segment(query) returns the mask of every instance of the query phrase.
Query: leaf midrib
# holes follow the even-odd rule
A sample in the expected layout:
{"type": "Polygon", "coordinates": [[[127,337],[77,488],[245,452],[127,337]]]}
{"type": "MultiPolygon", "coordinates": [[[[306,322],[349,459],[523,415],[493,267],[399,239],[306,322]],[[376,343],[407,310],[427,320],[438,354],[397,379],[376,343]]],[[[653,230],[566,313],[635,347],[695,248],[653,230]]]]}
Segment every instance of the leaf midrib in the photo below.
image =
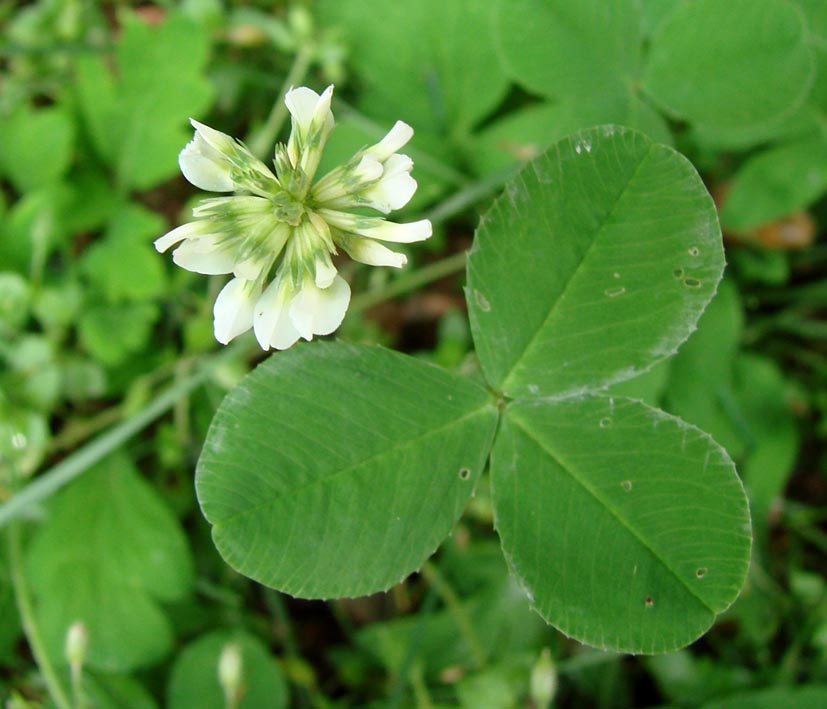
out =
{"type": "MultiPolygon", "coordinates": [[[[428,430],[413,438],[406,438],[381,451],[349,465],[327,476],[320,476],[301,486],[289,490],[282,494],[277,494],[252,506],[239,511],[221,520],[209,519],[215,528],[230,524],[238,518],[258,513],[261,510],[289,497],[300,494],[306,490],[321,484],[327,484],[336,479],[385,456],[402,450],[458,425],[483,413],[491,406],[491,401],[486,401],[483,405],[471,411],[436,428],[428,430]]],[[[473,489],[469,489],[469,496],[473,489]]]]}
{"type": "Polygon", "coordinates": [[[565,285],[551,305],[545,318],[535,331],[502,379],[502,389],[507,393],[511,387],[511,380],[530,350],[535,347],[539,336],[545,329],[549,321],[557,311],[558,307],[568,291],[572,283],[599,239],[601,232],[614,214],[618,206],[627,192],[630,186],[635,180],[643,164],[650,156],[655,144],[649,141],[646,151],[637,164],[623,187],[618,193],[613,203],[595,229],[590,243],[570,275],[565,285]]]}
{"type": "Polygon", "coordinates": [[[603,498],[593,487],[575,473],[573,466],[566,465],[560,456],[534,434],[529,428],[527,423],[521,420],[519,416],[512,414],[509,418],[517,427],[537,445],[586,492],[605,509],[609,512],[619,525],[623,528],[665,568],[669,573],[688,593],[692,597],[714,616],[718,614],[717,610],[711,607],[707,601],[697,594],[695,590],[670,565],[617,509],[603,498]]]}

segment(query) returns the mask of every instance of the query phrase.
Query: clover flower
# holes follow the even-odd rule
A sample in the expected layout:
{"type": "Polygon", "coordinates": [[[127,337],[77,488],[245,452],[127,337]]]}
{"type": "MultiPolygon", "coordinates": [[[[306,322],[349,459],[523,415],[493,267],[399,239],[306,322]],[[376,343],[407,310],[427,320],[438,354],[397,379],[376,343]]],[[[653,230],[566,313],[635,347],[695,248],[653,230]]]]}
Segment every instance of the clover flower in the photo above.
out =
{"type": "Polygon", "coordinates": [[[235,194],[202,200],[193,211],[194,221],[179,226],[154,242],[159,253],[175,245],[173,261],[182,268],[202,274],[233,274],[233,278],[221,290],[214,305],[215,339],[224,344],[252,328],[262,349],[287,349],[300,338],[331,334],[341,324],[350,300],[350,286],[338,273],[332,259],[341,249],[356,261],[377,266],[403,267],[407,257],[386,247],[379,242],[411,243],[429,238],[432,226],[427,219],[399,225],[379,217],[350,213],[349,208],[370,208],[384,215],[407,204],[418,186],[410,174],[414,163],[408,156],[396,152],[412,138],[413,129],[399,120],[380,142],[359,151],[346,163],[313,182],[326,141],[335,123],[330,108],[333,90],[331,85],[320,95],[305,86],[291,89],[284,98],[293,124],[287,144],[276,145],[273,172],[239,141],[192,119],[195,137],[181,152],[178,163],[186,179],[203,190],[235,194]]]}

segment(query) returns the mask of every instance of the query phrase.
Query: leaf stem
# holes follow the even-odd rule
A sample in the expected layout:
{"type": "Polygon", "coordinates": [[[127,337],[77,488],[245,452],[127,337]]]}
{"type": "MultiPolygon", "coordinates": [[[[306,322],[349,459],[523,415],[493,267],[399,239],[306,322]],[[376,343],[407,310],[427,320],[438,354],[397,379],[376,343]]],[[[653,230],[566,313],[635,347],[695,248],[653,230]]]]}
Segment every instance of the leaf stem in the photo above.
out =
{"type": "Polygon", "coordinates": [[[174,406],[177,401],[205,382],[211,372],[217,365],[237,352],[238,346],[204,359],[196,372],[164,390],[135,415],[93,439],[77,451],[49,469],[19,491],[0,507],[0,528],[19,516],[32,505],[46,499],[146,427],[174,406]]]}
{"type": "Polygon", "coordinates": [[[419,572],[437,591],[455,622],[467,646],[471,656],[473,668],[480,669],[485,665],[486,657],[479,639],[464,605],[451,585],[433,563],[426,561],[419,572]]]}
{"type": "Polygon", "coordinates": [[[66,692],[55,670],[44,644],[34,612],[30,593],[23,569],[22,546],[20,523],[16,521],[9,526],[7,533],[9,570],[18,610],[27,641],[51,697],[58,709],[72,709],[66,692]]]}
{"type": "Polygon", "coordinates": [[[350,312],[355,313],[362,312],[381,302],[416,289],[421,286],[449,275],[460,272],[464,269],[467,258],[466,252],[457,253],[401,276],[382,288],[356,296],[352,301],[350,312]]]}
{"type": "Polygon", "coordinates": [[[289,71],[281,87],[271,110],[264,124],[251,133],[247,142],[249,148],[253,154],[261,159],[265,159],[272,148],[287,116],[287,109],[284,98],[289,89],[303,81],[309,69],[315,49],[314,45],[306,40],[295,56],[289,71]]]}

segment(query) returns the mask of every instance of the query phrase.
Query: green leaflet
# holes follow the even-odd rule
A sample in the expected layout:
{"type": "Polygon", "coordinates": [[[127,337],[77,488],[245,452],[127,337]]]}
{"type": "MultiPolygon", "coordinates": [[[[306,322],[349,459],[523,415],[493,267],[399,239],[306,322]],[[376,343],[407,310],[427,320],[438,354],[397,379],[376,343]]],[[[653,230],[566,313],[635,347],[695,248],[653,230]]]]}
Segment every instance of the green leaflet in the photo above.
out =
{"type": "Polygon", "coordinates": [[[487,393],[477,385],[432,366],[381,348],[335,344],[301,345],[270,358],[246,378],[224,401],[212,423],[198,466],[196,484],[202,510],[213,526],[213,539],[224,558],[237,570],[263,583],[293,595],[309,598],[355,596],[383,590],[418,568],[449,533],[459,516],[485,463],[497,416],[487,393]]]}
{"type": "Polygon", "coordinates": [[[565,395],[580,391],[593,391],[638,374],[672,353],[686,338],[713,294],[723,269],[723,250],[714,205],[691,163],[670,148],[656,144],[642,134],[625,128],[610,126],[587,130],[559,142],[527,166],[508,186],[480,224],[468,266],[468,298],[472,329],[481,365],[490,384],[510,396],[565,395]]]}

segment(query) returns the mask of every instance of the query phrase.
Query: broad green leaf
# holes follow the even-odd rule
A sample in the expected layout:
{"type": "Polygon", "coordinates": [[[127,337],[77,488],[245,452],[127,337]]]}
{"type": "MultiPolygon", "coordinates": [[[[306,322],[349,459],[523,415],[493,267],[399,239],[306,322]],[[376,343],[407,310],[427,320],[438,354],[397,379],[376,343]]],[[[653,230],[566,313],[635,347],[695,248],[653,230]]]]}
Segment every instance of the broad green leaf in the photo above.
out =
{"type": "Polygon", "coordinates": [[[89,632],[89,666],[110,671],[124,671],[156,662],[170,650],[173,638],[170,624],[159,604],[180,599],[190,590],[193,577],[192,562],[182,528],[161,499],[125,456],[115,456],[94,467],[53,498],[46,523],[38,529],[27,552],[27,572],[36,595],[37,612],[52,658],[62,658],[66,631],[75,620],[85,622],[89,632]]]}
{"type": "Polygon", "coordinates": [[[491,472],[496,524],[508,562],[538,611],[549,623],[576,639],[601,648],[640,653],[667,652],[686,645],[701,635],[738,595],[748,569],[751,543],[749,512],[744,490],[727,455],[706,433],[641,402],[602,396],[515,402],[506,409],[492,453],[491,472]]]}
{"type": "Polygon", "coordinates": [[[643,81],[645,90],[672,115],[698,125],[725,131],[740,131],[777,123],[793,112],[805,100],[812,78],[813,60],[806,41],[806,30],[801,13],[790,3],[783,0],[697,0],[680,5],[659,27],[653,36],[643,81]]]}
{"type": "Polygon", "coordinates": [[[69,112],[59,105],[36,109],[21,107],[7,118],[0,119],[0,170],[7,175],[18,192],[26,192],[49,184],[59,179],[65,174],[71,160],[74,145],[75,125],[69,112]]]}
{"type": "Polygon", "coordinates": [[[88,130],[98,151],[114,170],[120,188],[145,189],[177,173],[176,156],[191,135],[186,118],[198,115],[206,109],[214,92],[204,73],[209,47],[209,40],[205,28],[181,15],[172,13],[158,27],[151,27],[131,14],[124,14],[124,32],[116,47],[117,81],[113,78],[105,61],[97,58],[84,58],[79,62],[76,89],[81,110],[88,130]]]}
{"type": "Polygon", "coordinates": [[[289,697],[286,683],[275,659],[259,639],[245,632],[217,631],[197,639],[182,649],[173,665],[166,694],[168,709],[224,709],[226,705],[222,688],[218,680],[218,664],[223,648],[230,643],[240,645],[242,662],[242,685],[244,689],[241,701],[236,705],[237,709],[279,709],[289,706],[289,697]]]}
{"type": "Polygon", "coordinates": [[[637,80],[641,63],[641,14],[637,0],[499,0],[495,24],[499,49],[512,76],[529,90],[553,97],[627,95],[629,85],[637,80]]]}
{"type": "Polygon", "coordinates": [[[815,40],[823,46],[827,48],[827,4],[822,0],[793,0],[794,4],[798,5],[805,15],[810,33],[815,40]]]}
{"type": "Polygon", "coordinates": [[[643,32],[646,37],[650,37],[658,27],[675,8],[687,1],[685,0],[642,0],[641,7],[643,22],[643,32]]]}
{"type": "Polygon", "coordinates": [[[419,132],[450,136],[464,133],[497,106],[507,90],[507,81],[496,55],[491,49],[492,40],[491,17],[496,0],[423,0],[389,3],[384,0],[324,0],[318,3],[317,15],[320,21],[341,30],[350,50],[349,59],[361,82],[360,108],[372,118],[390,121],[400,119],[409,123],[419,132]]]}
{"type": "Polygon", "coordinates": [[[639,132],[612,126],[583,131],[559,142],[523,169],[483,218],[469,259],[467,298],[477,352],[488,383],[511,396],[566,393],[597,389],[637,374],[673,353],[690,332],[714,292],[723,268],[723,252],[714,204],[690,162],[670,148],[656,144],[639,132]]]}
{"type": "Polygon", "coordinates": [[[262,364],[226,397],[212,422],[198,466],[195,482],[202,511],[213,526],[213,540],[225,560],[242,574],[292,595],[309,598],[358,596],[386,589],[416,569],[433,553],[455,524],[484,465],[497,417],[491,397],[475,384],[427,364],[380,348],[316,342],[279,353],[262,364]]]}
{"type": "Polygon", "coordinates": [[[725,228],[735,230],[749,229],[779,218],[787,216],[799,209],[809,206],[827,191],[827,141],[820,135],[774,147],[754,156],[739,169],[726,196],[721,213],[721,221],[725,228]]]}
{"type": "Polygon", "coordinates": [[[105,234],[84,253],[81,260],[82,268],[94,286],[109,303],[127,300],[144,300],[163,294],[165,281],[163,264],[152,245],[152,239],[165,230],[165,222],[159,215],[137,204],[127,203],[122,206],[113,217],[105,234]]]}

